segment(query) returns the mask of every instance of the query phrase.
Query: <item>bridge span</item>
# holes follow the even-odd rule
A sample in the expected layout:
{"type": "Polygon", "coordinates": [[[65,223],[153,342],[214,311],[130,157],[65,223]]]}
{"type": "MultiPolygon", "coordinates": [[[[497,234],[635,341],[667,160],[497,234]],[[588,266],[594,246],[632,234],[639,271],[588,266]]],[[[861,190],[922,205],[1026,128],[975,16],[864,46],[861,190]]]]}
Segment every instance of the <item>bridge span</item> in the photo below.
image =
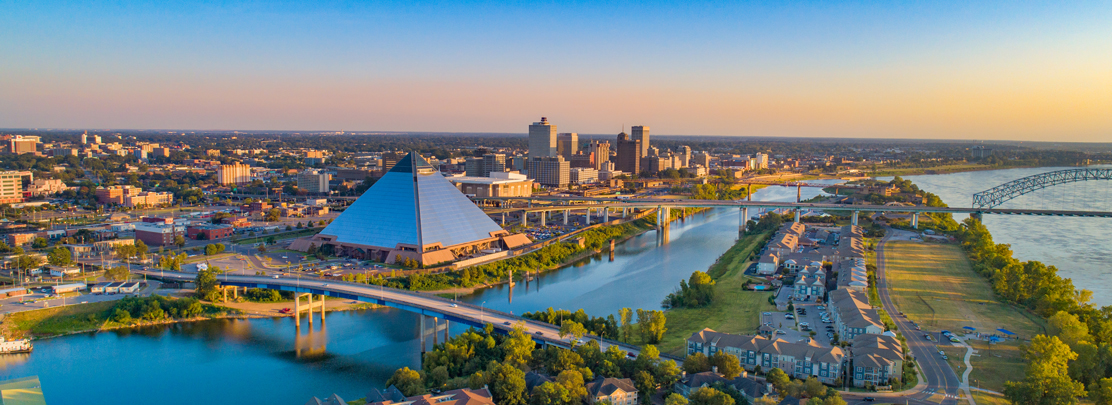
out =
{"type": "MultiPolygon", "coordinates": [[[[253,276],[220,274],[217,281],[224,286],[268,289],[326,296],[352,300],[400,309],[426,317],[431,317],[479,328],[491,323],[496,332],[507,334],[516,326],[522,326],[535,342],[570,349],[573,336],[559,337],[559,326],[524,318],[520,316],[431,295],[379,286],[338,281],[284,276],[253,276]]],[[[197,273],[167,271],[133,270],[136,274],[143,274],[150,278],[159,278],[172,281],[191,282],[195,280],[197,273]]],[[[641,349],[637,346],[588,335],[581,341],[594,340],[598,342],[601,350],[605,351],[611,346],[617,346],[628,353],[639,354],[641,349]]],[[[682,366],[682,360],[661,354],[661,358],[676,360],[682,366]]]]}

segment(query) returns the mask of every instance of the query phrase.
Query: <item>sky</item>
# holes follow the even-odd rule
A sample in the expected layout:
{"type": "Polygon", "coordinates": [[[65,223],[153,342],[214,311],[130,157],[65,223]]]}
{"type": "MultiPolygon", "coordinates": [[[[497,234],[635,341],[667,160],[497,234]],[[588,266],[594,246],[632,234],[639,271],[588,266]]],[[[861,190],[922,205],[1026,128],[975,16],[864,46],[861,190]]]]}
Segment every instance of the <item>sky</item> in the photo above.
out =
{"type": "Polygon", "coordinates": [[[654,134],[1112,142],[1112,2],[937,1],[603,2],[260,1],[256,2],[100,1],[73,2],[0,0],[0,128],[402,131],[526,133],[529,124],[545,116],[563,132],[613,134],[633,125],[648,125],[654,134]]]}

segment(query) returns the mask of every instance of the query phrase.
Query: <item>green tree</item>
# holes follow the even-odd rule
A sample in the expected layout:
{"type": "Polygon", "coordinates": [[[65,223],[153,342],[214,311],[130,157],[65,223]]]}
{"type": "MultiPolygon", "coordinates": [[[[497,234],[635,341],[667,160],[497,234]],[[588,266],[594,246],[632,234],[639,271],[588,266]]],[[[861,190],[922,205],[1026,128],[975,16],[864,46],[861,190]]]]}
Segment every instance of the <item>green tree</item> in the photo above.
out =
{"type": "Polygon", "coordinates": [[[672,393],[666,397],[665,401],[665,405],[688,405],[688,399],[677,393],[672,393]]]}
{"type": "Polygon", "coordinates": [[[647,371],[641,370],[634,377],[634,384],[639,394],[638,396],[642,405],[652,405],[652,398],[656,392],[657,385],[651,374],[647,371]]]}
{"type": "Polygon", "coordinates": [[[495,403],[501,405],[524,405],[526,402],[526,385],[523,371],[509,363],[503,363],[491,374],[491,392],[495,403]]]}
{"type": "Polygon", "coordinates": [[[663,311],[657,310],[649,310],[637,309],[638,325],[641,336],[643,342],[649,344],[654,344],[659,343],[667,329],[665,325],[666,319],[663,311]]]}
{"type": "Polygon", "coordinates": [[[524,367],[532,358],[532,354],[535,347],[535,344],[522,325],[516,325],[513,330],[509,333],[509,337],[500,345],[505,355],[503,361],[508,364],[515,367],[524,367]]]}
{"type": "Polygon", "coordinates": [[[213,267],[207,270],[200,270],[195,281],[196,286],[195,290],[195,294],[198,298],[214,302],[218,300],[220,296],[217,284],[216,272],[214,271],[215,267],[213,267]]]}
{"type": "Polygon", "coordinates": [[[38,237],[40,238],[35,238],[32,243],[32,247],[36,249],[40,249],[45,248],[49,246],[49,242],[44,238],[38,237]]]}
{"type": "Polygon", "coordinates": [[[810,376],[804,383],[803,388],[809,397],[814,398],[820,396],[826,392],[826,388],[815,376],[810,376]]]}
{"type": "Polygon", "coordinates": [[[786,391],[791,381],[789,376],[782,370],[778,368],[772,368],[766,375],[766,379],[777,391],[782,393],[786,391]]]}
{"type": "Polygon", "coordinates": [[[551,382],[546,382],[534,388],[529,398],[529,405],[569,405],[573,404],[572,397],[566,388],[559,384],[551,382]]]}
{"type": "Polygon", "coordinates": [[[134,256],[141,261],[146,259],[149,252],[149,248],[142,240],[136,239],[134,246],[134,256]]]}
{"type": "Polygon", "coordinates": [[[734,405],[735,403],[734,399],[728,395],[716,389],[708,387],[702,387],[691,393],[689,397],[690,405],[734,405]]]}
{"type": "Polygon", "coordinates": [[[67,248],[59,246],[51,250],[48,256],[48,261],[51,265],[60,266],[69,266],[72,262],[72,252],[67,248]]]}
{"type": "Polygon", "coordinates": [[[573,404],[578,404],[585,400],[588,394],[585,385],[584,375],[580,371],[568,369],[560,372],[556,379],[556,383],[562,386],[567,390],[568,394],[571,399],[573,404]]]}
{"type": "Polygon", "coordinates": [[[1094,382],[1089,389],[1090,398],[1094,403],[1096,405],[1112,405],[1112,378],[1103,378],[1098,382],[1094,382]]]}
{"type": "Polygon", "coordinates": [[[559,331],[559,336],[562,338],[569,336],[573,336],[573,345],[577,343],[582,337],[588,333],[587,329],[581,324],[577,322],[569,320],[565,320],[562,324],[559,331]]]}
{"type": "Polygon", "coordinates": [[[1087,395],[1083,384],[1072,380],[1068,374],[1068,362],[1077,359],[1077,354],[1058,338],[1039,335],[1032,340],[1031,344],[1021,347],[1024,357],[1028,362],[1025,379],[1017,382],[1010,381],[1006,383],[1004,391],[1005,397],[1014,404],[1078,404],[1078,398],[1087,395]]]}
{"type": "Polygon", "coordinates": [[[173,239],[173,244],[177,246],[178,246],[179,249],[185,246],[185,238],[181,235],[175,235],[173,239]]]}
{"type": "Polygon", "coordinates": [[[386,383],[387,386],[393,385],[405,395],[412,396],[422,395],[426,393],[425,385],[419,373],[406,367],[396,370],[390,379],[386,383]]]}
{"type": "Polygon", "coordinates": [[[1090,341],[1089,327],[1076,316],[1065,311],[1059,311],[1048,319],[1051,334],[1056,336],[1063,342],[1072,348],[1076,348],[1079,343],[1090,341]]]}
{"type": "Polygon", "coordinates": [[[742,370],[739,359],[734,355],[719,351],[710,357],[709,361],[712,366],[717,367],[718,373],[722,375],[724,378],[732,380],[741,374],[742,370]]]}
{"type": "Polygon", "coordinates": [[[106,270],[104,276],[114,281],[121,281],[129,279],[130,275],[130,269],[126,266],[116,266],[110,268],[106,270]]]}
{"type": "Polygon", "coordinates": [[[694,374],[711,370],[711,363],[707,356],[700,352],[688,356],[684,359],[683,366],[684,371],[689,374],[694,374]]]}
{"type": "Polygon", "coordinates": [[[621,340],[627,342],[629,342],[632,336],[632,329],[631,325],[632,319],[632,310],[629,308],[621,308],[619,311],[620,318],[621,340]]]}

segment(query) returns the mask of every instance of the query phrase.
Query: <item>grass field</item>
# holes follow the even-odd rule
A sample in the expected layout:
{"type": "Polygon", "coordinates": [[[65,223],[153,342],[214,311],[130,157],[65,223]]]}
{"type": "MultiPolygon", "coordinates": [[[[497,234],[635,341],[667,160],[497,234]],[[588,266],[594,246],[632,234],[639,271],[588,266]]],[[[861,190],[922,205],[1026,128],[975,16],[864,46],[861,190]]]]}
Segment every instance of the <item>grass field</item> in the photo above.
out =
{"type": "Polygon", "coordinates": [[[886,245],[887,277],[894,304],[911,319],[919,323],[924,329],[936,332],[940,330],[961,331],[964,326],[974,327],[979,331],[994,333],[1000,327],[1019,334],[1023,338],[1028,339],[1037,334],[1046,333],[1044,321],[1024,310],[997,300],[988,282],[973,271],[963,252],[956,245],[892,241],[886,245]]]}
{"type": "Polygon", "coordinates": [[[11,338],[25,337],[25,334],[44,336],[55,335],[80,330],[95,329],[100,327],[107,317],[107,311],[114,306],[116,302],[99,302],[94,303],[19,312],[7,315],[4,321],[4,334],[11,338]]]}
{"type": "Polygon", "coordinates": [[[981,405],[1011,405],[1008,401],[1001,396],[998,396],[974,390],[972,390],[972,395],[974,400],[976,404],[981,405]]]}
{"type": "Polygon", "coordinates": [[[693,333],[704,328],[710,328],[720,332],[733,333],[755,333],[759,326],[760,313],[766,311],[775,311],[775,306],[768,303],[768,298],[774,293],[743,291],[742,285],[749,277],[744,275],[744,270],[751,262],[747,260],[754,250],[759,249],[768,238],[769,233],[744,237],[724,254],[720,258],[708,271],[716,280],[716,297],[713,305],[703,308],[680,308],[667,310],[667,330],[662,341],[658,346],[661,352],[676,355],[684,355],[686,339],[693,333]]]}

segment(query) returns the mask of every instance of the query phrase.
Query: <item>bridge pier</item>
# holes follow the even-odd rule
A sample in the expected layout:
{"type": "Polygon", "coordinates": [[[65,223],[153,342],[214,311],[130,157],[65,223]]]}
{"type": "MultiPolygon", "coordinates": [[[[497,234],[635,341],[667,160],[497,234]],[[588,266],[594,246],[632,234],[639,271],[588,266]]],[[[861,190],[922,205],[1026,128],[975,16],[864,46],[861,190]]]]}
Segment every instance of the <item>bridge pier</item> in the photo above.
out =
{"type": "Polygon", "coordinates": [[[543,227],[547,225],[546,218],[546,212],[544,211],[540,211],[539,214],[539,225],[543,227]]]}
{"type": "Polygon", "coordinates": [[[752,184],[748,184],[746,185],[747,189],[747,193],[746,195],[747,201],[753,201],[751,200],[752,190],[752,184]]]}
{"type": "Polygon", "coordinates": [[[914,229],[918,229],[919,215],[916,211],[912,215],[911,221],[911,225],[914,229]]]}
{"type": "Polygon", "coordinates": [[[585,225],[589,226],[591,223],[591,208],[587,207],[589,208],[586,208],[585,219],[585,225]]]}
{"type": "Polygon", "coordinates": [[[608,207],[604,207],[603,210],[603,223],[605,223],[609,222],[609,209],[608,207]]]}
{"type": "Polygon", "coordinates": [[[794,221],[795,223],[799,223],[801,219],[800,217],[801,215],[801,210],[797,208],[795,211],[794,216],[794,221]]]}
{"type": "Polygon", "coordinates": [[[623,208],[622,211],[622,217],[623,219],[627,217],[628,208],[623,208]]]}
{"type": "Polygon", "coordinates": [[[739,236],[744,236],[746,232],[746,228],[749,217],[749,207],[740,207],[739,230],[739,236]]]}
{"type": "Polygon", "coordinates": [[[418,315],[419,319],[419,331],[420,351],[422,355],[426,352],[425,336],[426,334],[425,315],[421,314],[418,315]]]}
{"type": "Polygon", "coordinates": [[[858,225],[859,211],[853,211],[851,223],[852,226],[856,226],[858,225]]]}
{"type": "MultiPolygon", "coordinates": [[[[802,186],[801,184],[797,184],[797,203],[801,203],[801,190],[802,186]]],[[[796,222],[800,222],[798,220],[798,213],[796,222]]]]}
{"type": "Polygon", "coordinates": [[[521,223],[523,227],[527,227],[528,225],[527,219],[528,211],[524,211],[523,209],[522,214],[522,223],[521,223]]]}
{"type": "Polygon", "coordinates": [[[564,226],[568,225],[568,218],[570,214],[570,210],[566,209],[564,211],[563,220],[563,224],[564,226]]]}
{"type": "Polygon", "coordinates": [[[501,215],[501,225],[504,226],[505,226],[506,222],[506,216],[504,211],[501,215]]]}

